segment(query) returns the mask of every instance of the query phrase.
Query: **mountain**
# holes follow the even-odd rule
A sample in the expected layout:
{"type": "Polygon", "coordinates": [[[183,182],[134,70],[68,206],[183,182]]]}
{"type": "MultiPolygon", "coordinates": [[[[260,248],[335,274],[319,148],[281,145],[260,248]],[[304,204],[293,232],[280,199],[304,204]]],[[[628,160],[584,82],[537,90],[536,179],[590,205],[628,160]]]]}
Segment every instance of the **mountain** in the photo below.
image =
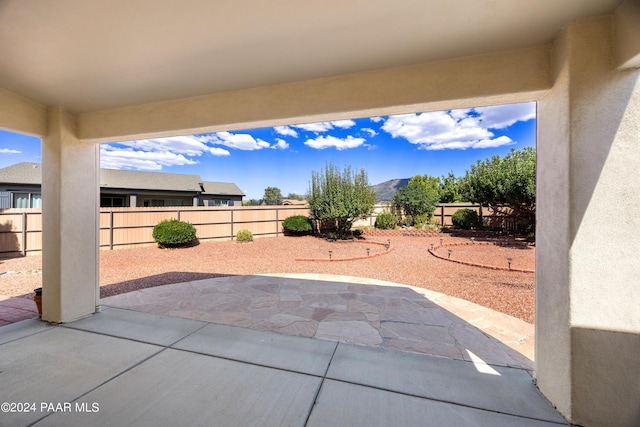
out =
{"type": "Polygon", "coordinates": [[[391,201],[398,190],[402,187],[408,185],[409,177],[404,179],[394,179],[381,183],[371,186],[374,190],[377,196],[377,202],[387,201],[391,201]]]}

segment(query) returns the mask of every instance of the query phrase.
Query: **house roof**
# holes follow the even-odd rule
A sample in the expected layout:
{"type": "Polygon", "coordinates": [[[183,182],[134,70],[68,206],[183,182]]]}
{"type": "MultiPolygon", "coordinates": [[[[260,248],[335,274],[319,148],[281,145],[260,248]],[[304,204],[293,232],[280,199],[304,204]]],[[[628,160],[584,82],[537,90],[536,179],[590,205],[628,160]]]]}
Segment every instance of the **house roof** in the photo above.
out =
{"type": "Polygon", "coordinates": [[[179,191],[200,192],[201,190],[199,183],[203,180],[197,175],[188,175],[168,173],[146,172],[128,170],[106,169],[100,169],[100,188],[150,190],[179,191]]]}
{"type": "MultiPolygon", "coordinates": [[[[207,195],[228,195],[245,196],[235,183],[219,182],[204,182],[199,175],[166,173],[108,169],[100,169],[100,188],[105,189],[120,189],[189,192],[200,192],[207,195]]],[[[42,172],[40,163],[22,162],[0,169],[0,182],[13,184],[40,185],[42,178],[42,172]]]]}
{"type": "Polygon", "coordinates": [[[40,185],[42,180],[41,175],[42,177],[41,165],[38,163],[22,162],[4,168],[0,168],[0,183],[19,184],[28,185],[26,184],[40,185]]]}
{"type": "Polygon", "coordinates": [[[204,181],[203,186],[204,190],[202,194],[207,195],[232,195],[243,196],[245,195],[242,191],[237,185],[233,183],[219,182],[212,182],[204,181]]]}

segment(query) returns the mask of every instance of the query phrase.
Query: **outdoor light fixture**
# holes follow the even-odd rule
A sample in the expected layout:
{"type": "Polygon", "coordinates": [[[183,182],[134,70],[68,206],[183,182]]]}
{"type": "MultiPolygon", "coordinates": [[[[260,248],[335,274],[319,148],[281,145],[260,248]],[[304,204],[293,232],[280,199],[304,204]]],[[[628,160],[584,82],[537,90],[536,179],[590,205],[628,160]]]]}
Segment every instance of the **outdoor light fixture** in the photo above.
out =
{"type": "Polygon", "coordinates": [[[470,239],[473,245],[475,239],[476,238],[472,237],[470,239]]]}
{"type": "Polygon", "coordinates": [[[327,251],[329,252],[329,260],[333,259],[332,258],[332,250],[327,251]]]}
{"type": "Polygon", "coordinates": [[[441,237],[440,239],[440,245],[444,244],[443,243],[443,239],[441,237]]]}
{"type": "Polygon", "coordinates": [[[432,242],[430,245],[430,250],[433,250],[434,249],[434,245],[432,242]]]}
{"type": "Polygon", "coordinates": [[[388,238],[387,243],[385,243],[385,248],[388,252],[390,245],[390,238],[389,240],[388,238]]]}
{"type": "Polygon", "coordinates": [[[508,263],[508,267],[510,271],[511,270],[511,266],[512,258],[508,257],[507,259],[508,263]]]}
{"type": "Polygon", "coordinates": [[[370,254],[370,248],[366,248],[367,254],[368,257],[370,254]]]}
{"type": "Polygon", "coordinates": [[[450,258],[452,251],[450,248],[448,251],[448,257],[450,260],[450,258]]]}

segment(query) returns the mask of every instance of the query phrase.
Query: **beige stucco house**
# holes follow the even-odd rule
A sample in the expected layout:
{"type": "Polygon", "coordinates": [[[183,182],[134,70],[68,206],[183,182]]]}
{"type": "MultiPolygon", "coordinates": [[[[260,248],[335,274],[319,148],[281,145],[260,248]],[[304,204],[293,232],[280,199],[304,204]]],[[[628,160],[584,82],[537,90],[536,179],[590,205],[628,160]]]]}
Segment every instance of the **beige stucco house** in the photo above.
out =
{"type": "Polygon", "coordinates": [[[330,0],[314,2],[279,0],[247,3],[194,0],[158,2],[150,0],[104,1],[40,1],[4,0],[0,5],[0,128],[42,137],[43,244],[44,320],[56,323],[91,316],[99,305],[98,270],[99,143],[310,122],[531,101],[537,101],[537,147],[538,163],[535,384],[568,420],[583,425],[638,425],[640,418],[640,224],[637,208],[640,202],[640,10],[638,0],[399,0],[384,2],[330,0]]]}

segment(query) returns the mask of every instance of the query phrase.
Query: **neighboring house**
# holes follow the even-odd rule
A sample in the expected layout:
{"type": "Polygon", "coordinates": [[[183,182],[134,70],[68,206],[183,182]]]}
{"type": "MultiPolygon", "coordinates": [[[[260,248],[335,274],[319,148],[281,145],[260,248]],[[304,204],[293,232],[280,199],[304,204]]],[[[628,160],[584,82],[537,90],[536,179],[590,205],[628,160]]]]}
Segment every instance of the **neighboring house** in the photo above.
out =
{"type": "MultiPolygon", "coordinates": [[[[189,175],[109,169],[100,169],[100,207],[148,207],[171,206],[241,206],[244,193],[233,183],[203,181],[199,175],[189,175]]],[[[40,208],[42,204],[41,187],[41,164],[24,162],[0,169],[0,208],[40,208]]]]}
{"type": "Polygon", "coordinates": [[[283,205],[296,205],[303,206],[308,204],[309,203],[305,200],[287,199],[283,199],[281,203],[283,205]]]}

